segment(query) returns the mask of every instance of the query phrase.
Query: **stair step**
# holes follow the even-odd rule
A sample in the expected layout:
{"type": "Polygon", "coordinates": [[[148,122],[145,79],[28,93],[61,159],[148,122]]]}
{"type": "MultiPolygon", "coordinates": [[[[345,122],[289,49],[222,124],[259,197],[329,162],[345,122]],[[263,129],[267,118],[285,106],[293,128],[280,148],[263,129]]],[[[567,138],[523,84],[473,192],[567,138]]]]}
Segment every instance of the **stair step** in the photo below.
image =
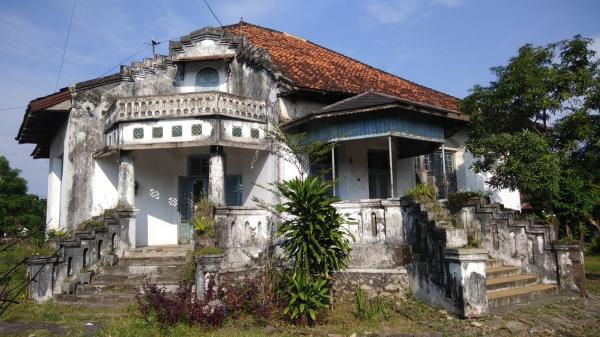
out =
{"type": "MultiPolygon", "coordinates": [[[[132,294],[134,295],[141,291],[142,283],[122,283],[120,284],[100,284],[82,285],[78,285],[76,293],[79,294],[98,294],[116,292],[123,294],[132,294]]],[[[157,287],[164,288],[167,292],[174,292],[179,286],[179,282],[156,282],[157,287]]]]}
{"type": "Polygon", "coordinates": [[[491,291],[487,293],[488,301],[488,306],[492,308],[514,304],[523,302],[544,294],[556,294],[558,289],[556,285],[550,284],[536,284],[527,286],[514,288],[505,290],[491,291]]]}
{"type": "Polygon", "coordinates": [[[132,256],[128,257],[124,257],[119,259],[118,264],[124,266],[161,266],[178,265],[183,266],[186,262],[186,256],[175,256],[147,257],[132,256]]]}
{"type": "Polygon", "coordinates": [[[168,245],[164,246],[156,246],[142,247],[126,250],[123,257],[153,258],[156,257],[176,257],[180,256],[185,257],[187,253],[193,250],[193,247],[190,245],[168,245]]]}
{"type": "Polygon", "coordinates": [[[92,280],[93,284],[109,284],[107,285],[116,284],[142,284],[145,280],[149,280],[154,283],[178,283],[182,278],[180,273],[175,274],[159,275],[147,275],[149,276],[141,275],[99,275],[95,276],[92,280]]]}
{"type": "Polygon", "coordinates": [[[533,284],[538,281],[538,276],[529,274],[519,274],[521,275],[516,275],[504,277],[490,279],[486,279],[486,287],[488,291],[492,291],[511,288],[520,287],[533,284]]]}
{"type": "Polygon", "coordinates": [[[521,274],[521,269],[520,267],[508,266],[500,266],[496,267],[486,268],[486,278],[489,279],[499,278],[504,277],[517,275],[521,274]]]}
{"type": "Polygon", "coordinates": [[[135,294],[126,294],[115,292],[111,293],[108,292],[100,294],[60,294],[54,295],[54,302],[61,304],[78,305],[96,307],[114,307],[137,303],[135,296],[135,294]]]}
{"type": "Polygon", "coordinates": [[[127,276],[161,275],[165,275],[180,274],[182,271],[182,265],[178,263],[179,264],[171,264],[155,266],[156,265],[125,265],[107,266],[103,266],[99,268],[98,273],[102,275],[127,276]]]}
{"type": "Polygon", "coordinates": [[[488,268],[499,267],[503,265],[503,261],[499,259],[493,258],[489,258],[491,259],[486,260],[486,268],[488,268]]]}

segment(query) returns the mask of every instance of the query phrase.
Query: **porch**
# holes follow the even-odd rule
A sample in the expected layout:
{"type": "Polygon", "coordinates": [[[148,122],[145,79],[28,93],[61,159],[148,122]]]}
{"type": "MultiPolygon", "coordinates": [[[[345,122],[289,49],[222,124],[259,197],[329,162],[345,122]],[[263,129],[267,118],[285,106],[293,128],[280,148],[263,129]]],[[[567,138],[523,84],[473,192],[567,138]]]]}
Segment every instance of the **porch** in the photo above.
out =
{"type": "Polygon", "coordinates": [[[218,207],[255,207],[254,198],[266,199],[270,197],[262,187],[272,181],[276,171],[276,163],[269,152],[240,148],[216,146],[205,146],[164,149],[120,150],[117,188],[120,203],[134,206],[137,210],[134,247],[161,245],[188,244],[192,240],[193,220],[193,205],[203,197],[207,197],[218,207]]]}

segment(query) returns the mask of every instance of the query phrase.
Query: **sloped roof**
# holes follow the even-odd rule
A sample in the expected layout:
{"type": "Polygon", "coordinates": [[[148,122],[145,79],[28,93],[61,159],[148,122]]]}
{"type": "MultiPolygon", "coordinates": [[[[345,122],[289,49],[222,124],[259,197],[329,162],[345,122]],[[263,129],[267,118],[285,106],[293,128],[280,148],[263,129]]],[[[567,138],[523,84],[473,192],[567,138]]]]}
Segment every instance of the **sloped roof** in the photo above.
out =
{"type": "Polygon", "coordinates": [[[368,65],[309,41],[281,32],[244,22],[222,27],[231,34],[245,36],[250,44],[267,51],[276,67],[299,88],[338,93],[358,94],[370,90],[392,95],[401,98],[448,110],[458,111],[458,99],[438,91],[422,86],[368,65]]]}
{"type": "Polygon", "coordinates": [[[66,107],[59,106],[60,104],[69,101],[70,104],[71,93],[68,88],[63,88],[58,92],[42,97],[33,100],[29,103],[17,136],[15,138],[20,144],[27,143],[32,143],[37,145],[31,155],[35,158],[48,158],[50,143],[56,132],[67,119],[70,107],[69,103],[66,107]]]}

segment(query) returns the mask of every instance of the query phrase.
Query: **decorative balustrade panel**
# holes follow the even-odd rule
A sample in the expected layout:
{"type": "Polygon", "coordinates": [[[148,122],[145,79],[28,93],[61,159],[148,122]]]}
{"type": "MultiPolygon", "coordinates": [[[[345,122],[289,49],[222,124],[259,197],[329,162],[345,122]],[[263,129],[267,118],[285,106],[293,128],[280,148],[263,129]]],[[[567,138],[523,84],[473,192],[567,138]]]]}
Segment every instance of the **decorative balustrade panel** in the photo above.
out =
{"type": "Polygon", "coordinates": [[[198,92],[196,93],[182,93],[169,95],[141,96],[118,98],[114,104],[112,105],[108,114],[107,125],[122,121],[150,119],[169,117],[181,117],[221,113],[259,120],[267,120],[268,108],[265,102],[222,92],[198,92]]]}

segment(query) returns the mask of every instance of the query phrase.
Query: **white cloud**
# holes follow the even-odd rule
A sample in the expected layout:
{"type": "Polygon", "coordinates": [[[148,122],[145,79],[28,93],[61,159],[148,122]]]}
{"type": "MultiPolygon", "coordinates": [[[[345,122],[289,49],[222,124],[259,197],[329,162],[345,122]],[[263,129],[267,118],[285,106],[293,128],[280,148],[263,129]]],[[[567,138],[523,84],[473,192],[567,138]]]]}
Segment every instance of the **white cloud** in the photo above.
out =
{"type": "Polygon", "coordinates": [[[600,57],[600,35],[596,35],[598,36],[592,37],[593,41],[591,47],[596,53],[596,57],[600,57]]]}
{"type": "Polygon", "coordinates": [[[381,24],[397,24],[409,22],[416,18],[418,19],[429,18],[431,15],[430,10],[435,7],[448,7],[453,8],[462,6],[465,0],[370,0],[367,2],[365,10],[381,24]]]}
{"type": "Polygon", "coordinates": [[[433,3],[433,4],[437,5],[441,5],[447,7],[458,7],[463,5],[465,1],[463,0],[434,0],[433,3]]]}

